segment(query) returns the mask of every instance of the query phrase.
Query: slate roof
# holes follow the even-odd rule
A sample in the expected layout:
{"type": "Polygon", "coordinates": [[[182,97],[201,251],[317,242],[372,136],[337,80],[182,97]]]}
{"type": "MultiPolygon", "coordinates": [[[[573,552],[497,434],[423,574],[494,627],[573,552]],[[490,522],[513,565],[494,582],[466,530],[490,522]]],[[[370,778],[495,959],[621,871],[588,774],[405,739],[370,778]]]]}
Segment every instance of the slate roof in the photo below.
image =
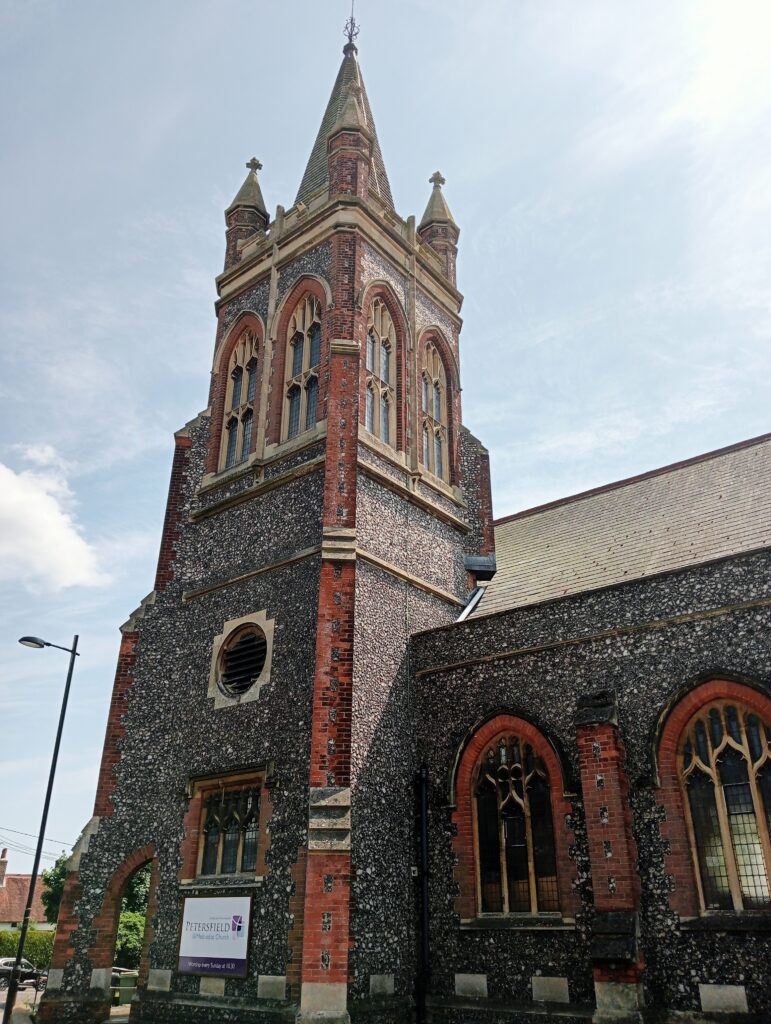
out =
{"type": "MultiPolygon", "coordinates": [[[[19,874],[7,874],[4,881],[4,885],[0,886],[0,923],[5,924],[22,921],[28,893],[28,889],[31,876],[19,874]]],[[[38,877],[31,913],[31,922],[36,923],[46,923],[45,911],[40,898],[43,883],[42,877],[38,877]]]]}
{"type": "Polygon", "coordinates": [[[771,433],[685,461],[560,500],[496,521],[495,532],[498,570],[471,618],[609,586],[753,550],[771,546],[771,433]]]}
{"type": "Polygon", "coordinates": [[[373,156],[370,174],[370,191],[376,195],[393,211],[394,206],[390,188],[369,102],[357,59],[355,46],[347,45],[344,51],[344,56],[308,162],[295,201],[307,203],[317,191],[328,185],[327,143],[331,132],[337,120],[348,93],[348,87],[353,81],[361,87],[361,97],[366,124],[373,137],[373,156]]]}

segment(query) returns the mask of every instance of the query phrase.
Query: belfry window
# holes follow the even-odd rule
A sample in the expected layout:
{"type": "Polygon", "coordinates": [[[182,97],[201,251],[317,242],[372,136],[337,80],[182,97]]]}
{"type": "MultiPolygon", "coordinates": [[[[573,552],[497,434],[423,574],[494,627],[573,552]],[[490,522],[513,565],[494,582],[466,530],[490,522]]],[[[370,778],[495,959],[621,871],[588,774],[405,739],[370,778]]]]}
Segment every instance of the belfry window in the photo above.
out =
{"type": "Polygon", "coordinates": [[[222,875],[252,873],[256,870],[258,839],[260,800],[260,785],[256,783],[231,789],[221,788],[210,793],[204,798],[200,850],[200,875],[222,875]]]}
{"type": "Polygon", "coordinates": [[[686,728],[681,744],[679,763],[692,851],[703,909],[736,911],[766,909],[771,906],[770,878],[771,874],[771,725],[738,703],[720,701],[710,704],[697,713],[686,728]]]}
{"type": "Polygon", "coordinates": [[[221,464],[228,468],[247,460],[252,451],[257,381],[257,340],[253,331],[247,329],[240,337],[231,354],[225,404],[225,427],[221,452],[221,464]]]}
{"type": "Polygon", "coordinates": [[[436,476],[445,480],[449,478],[447,452],[448,426],[448,399],[446,375],[442,360],[435,346],[430,341],[425,348],[421,378],[422,442],[422,460],[424,467],[436,476]]]}
{"type": "Polygon", "coordinates": [[[559,910],[555,846],[548,773],[545,765],[532,746],[520,736],[509,734],[501,737],[486,749],[479,767],[475,796],[476,822],[478,843],[480,912],[501,914],[554,912],[559,910]]]}
{"type": "Polygon", "coordinates": [[[284,438],[289,439],[315,427],[318,413],[319,375],[322,349],[321,310],[319,302],[313,295],[306,295],[295,309],[290,321],[287,343],[287,375],[285,383],[284,438]]]}
{"type": "Polygon", "coordinates": [[[366,370],[366,382],[364,427],[386,444],[392,445],[396,432],[394,367],[396,347],[396,334],[393,321],[387,308],[381,299],[375,298],[371,307],[367,334],[365,366],[366,370]]]}

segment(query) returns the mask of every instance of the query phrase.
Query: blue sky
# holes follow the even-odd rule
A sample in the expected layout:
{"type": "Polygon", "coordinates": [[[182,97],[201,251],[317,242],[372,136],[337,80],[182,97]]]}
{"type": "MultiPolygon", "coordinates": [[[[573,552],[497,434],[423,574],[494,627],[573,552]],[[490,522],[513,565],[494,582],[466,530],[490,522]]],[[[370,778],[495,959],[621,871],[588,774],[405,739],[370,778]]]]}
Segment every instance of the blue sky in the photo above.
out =
{"type": "MultiPolygon", "coordinates": [[[[18,647],[16,637],[32,632],[64,645],[79,631],[81,648],[49,828],[51,854],[75,837],[90,815],[121,624],[152,585],[175,430],[205,406],[214,333],[214,279],[225,253],[223,212],[245,177],[245,160],[258,156],[266,205],[292,204],[341,56],[347,0],[198,0],[122,3],[93,0],[5,0],[0,6],[0,229],[2,236],[0,287],[0,645],[0,773],[8,799],[0,816],[0,844],[28,848],[37,829],[67,655],[18,647]]],[[[766,57],[771,18],[766,0],[514,3],[509,0],[358,0],[360,58],[398,211],[421,217],[437,167],[447,179],[445,194],[461,230],[458,278],[463,293],[464,420],[491,450],[497,516],[771,430],[771,64],[766,57]]],[[[32,859],[12,848],[11,870],[27,870],[32,859]]]]}

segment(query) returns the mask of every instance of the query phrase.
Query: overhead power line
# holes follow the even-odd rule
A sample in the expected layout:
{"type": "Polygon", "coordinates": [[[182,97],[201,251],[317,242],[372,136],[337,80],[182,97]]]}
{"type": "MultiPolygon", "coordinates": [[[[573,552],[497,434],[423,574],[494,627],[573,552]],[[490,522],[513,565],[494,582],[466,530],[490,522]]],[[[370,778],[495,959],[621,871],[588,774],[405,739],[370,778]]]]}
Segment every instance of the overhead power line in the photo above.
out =
{"type": "MultiPolygon", "coordinates": [[[[0,831],[24,836],[38,840],[38,835],[19,831],[11,828],[0,825],[0,831]]],[[[74,846],[74,842],[52,839],[45,837],[44,842],[60,845],[70,848],[74,846]]]]}

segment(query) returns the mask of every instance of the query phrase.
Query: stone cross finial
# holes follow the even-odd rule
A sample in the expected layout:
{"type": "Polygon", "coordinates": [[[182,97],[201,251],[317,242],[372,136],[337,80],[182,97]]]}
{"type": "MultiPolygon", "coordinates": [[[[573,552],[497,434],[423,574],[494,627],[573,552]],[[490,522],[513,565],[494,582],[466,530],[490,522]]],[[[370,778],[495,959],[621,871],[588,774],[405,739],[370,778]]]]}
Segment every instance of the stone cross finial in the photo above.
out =
{"type": "Polygon", "coordinates": [[[262,163],[253,156],[250,161],[246,163],[246,167],[253,172],[255,172],[262,169],[262,163]]]}
{"type": "Polygon", "coordinates": [[[445,184],[446,180],[438,170],[429,179],[429,183],[433,184],[435,188],[439,188],[445,184]]]}

